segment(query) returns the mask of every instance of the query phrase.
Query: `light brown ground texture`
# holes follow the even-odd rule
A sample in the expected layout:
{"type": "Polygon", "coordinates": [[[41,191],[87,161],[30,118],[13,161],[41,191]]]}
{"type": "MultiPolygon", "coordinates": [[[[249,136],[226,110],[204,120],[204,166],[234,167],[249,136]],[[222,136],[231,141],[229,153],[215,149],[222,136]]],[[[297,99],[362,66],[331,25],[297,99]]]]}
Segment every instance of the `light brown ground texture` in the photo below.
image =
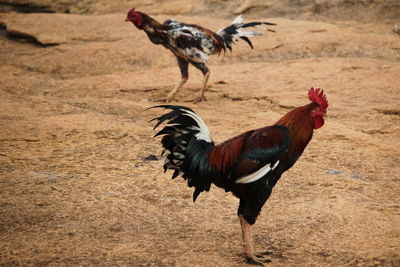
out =
{"type": "MultiPolygon", "coordinates": [[[[3,27],[0,50],[0,265],[69,266],[73,265],[128,266],[244,266],[239,223],[236,214],[238,199],[215,187],[200,196],[195,204],[191,199],[192,191],[182,179],[170,180],[171,173],[163,174],[161,161],[147,161],[146,156],[160,154],[159,140],[152,140],[152,125],[147,121],[161,113],[156,110],[144,110],[159,103],[179,79],[179,70],[171,53],[161,47],[152,45],[144,34],[123,21],[127,8],[136,6],[162,20],[171,17],[217,30],[228,25],[237,13],[243,12],[247,20],[260,19],[277,23],[276,32],[254,39],[254,51],[243,42],[235,46],[232,54],[210,57],[211,76],[207,102],[196,104],[187,101],[198,96],[202,78],[200,72],[191,67],[191,79],[178,94],[179,104],[194,108],[205,120],[215,140],[219,142],[248,130],[272,124],[293,107],[309,103],[305,95],[311,86],[324,88],[330,104],[325,126],[315,132],[313,139],[295,166],[283,175],[255,224],[254,243],[257,251],[270,251],[271,266],[400,266],[400,151],[400,36],[396,31],[397,1],[389,1],[334,1],[311,5],[309,1],[245,1],[189,1],[184,5],[179,1],[166,1],[161,4],[151,1],[82,1],[79,5],[71,1],[43,1],[43,6],[61,13],[22,14],[17,5],[3,5],[0,20],[3,27]]],[[[15,2],[39,4],[40,0],[15,2]]]]}

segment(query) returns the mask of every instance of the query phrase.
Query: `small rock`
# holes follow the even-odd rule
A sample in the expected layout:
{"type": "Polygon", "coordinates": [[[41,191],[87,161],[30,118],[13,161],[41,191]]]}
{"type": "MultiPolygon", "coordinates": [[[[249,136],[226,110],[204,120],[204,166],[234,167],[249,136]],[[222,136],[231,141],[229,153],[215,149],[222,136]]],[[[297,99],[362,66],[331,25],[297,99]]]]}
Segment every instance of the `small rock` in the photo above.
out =
{"type": "Polygon", "coordinates": [[[395,24],[392,30],[393,32],[399,34],[400,36],[400,24],[396,24],[396,26],[395,24]]]}
{"type": "Polygon", "coordinates": [[[223,80],[222,80],[215,82],[215,84],[227,84],[227,82],[223,80]]]}
{"type": "Polygon", "coordinates": [[[107,193],[105,194],[114,195],[121,195],[121,192],[117,191],[109,191],[104,193],[107,193]]]}
{"type": "Polygon", "coordinates": [[[158,161],[159,159],[156,155],[152,154],[149,155],[142,160],[146,161],[158,161]]]}
{"type": "Polygon", "coordinates": [[[326,170],[326,172],[327,174],[336,175],[343,173],[342,171],[338,170],[326,170]]]}

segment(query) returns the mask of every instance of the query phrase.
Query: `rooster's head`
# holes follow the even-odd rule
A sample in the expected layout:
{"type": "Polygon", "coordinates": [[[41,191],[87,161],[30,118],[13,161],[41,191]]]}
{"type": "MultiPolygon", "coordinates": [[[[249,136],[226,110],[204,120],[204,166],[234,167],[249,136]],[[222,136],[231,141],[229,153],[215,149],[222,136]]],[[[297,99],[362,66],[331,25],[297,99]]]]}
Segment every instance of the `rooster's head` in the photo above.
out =
{"type": "Polygon", "coordinates": [[[143,23],[143,21],[142,16],[140,12],[135,11],[135,8],[133,8],[128,11],[127,16],[125,20],[125,21],[129,21],[133,23],[138,29],[143,29],[142,25],[143,23]]]}
{"type": "Polygon", "coordinates": [[[311,88],[308,94],[309,100],[316,104],[315,108],[313,109],[311,114],[314,120],[314,129],[316,129],[321,128],[324,124],[324,117],[327,111],[328,105],[328,101],[326,96],[324,93],[324,91],[319,88],[311,88]]]}

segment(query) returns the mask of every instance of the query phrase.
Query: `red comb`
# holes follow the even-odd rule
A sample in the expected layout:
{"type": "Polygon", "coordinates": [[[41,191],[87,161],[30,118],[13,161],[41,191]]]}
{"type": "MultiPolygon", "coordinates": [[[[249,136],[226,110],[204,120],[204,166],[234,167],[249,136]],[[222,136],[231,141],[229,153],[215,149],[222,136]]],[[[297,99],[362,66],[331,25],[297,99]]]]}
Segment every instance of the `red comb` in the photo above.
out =
{"type": "Polygon", "coordinates": [[[133,8],[128,11],[128,15],[134,13],[135,12],[135,8],[133,8]]]}
{"type": "Polygon", "coordinates": [[[308,94],[309,100],[314,102],[320,105],[323,109],[327,109],[328,105],[328,103],[326,95],[325,95],[323,90],[319,88],[315,88],[314,90],[313,86],[309,91],[308,94]]]}

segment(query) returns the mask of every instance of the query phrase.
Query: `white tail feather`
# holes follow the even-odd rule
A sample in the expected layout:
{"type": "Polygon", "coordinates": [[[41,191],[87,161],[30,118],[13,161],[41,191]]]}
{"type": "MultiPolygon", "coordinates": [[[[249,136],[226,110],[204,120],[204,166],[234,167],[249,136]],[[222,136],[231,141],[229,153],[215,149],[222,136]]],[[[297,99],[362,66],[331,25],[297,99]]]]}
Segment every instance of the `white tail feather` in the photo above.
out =
{"type": "Polygon", "coordinates": [[[262,33],[257,31],[249,31],[238,29],[238,34],[236,34],[240,37],[254,37],[262,35],[262,33]]]}
{"type": "Polygon", "coordinates": [[[195,128],[198,128],[200,132],[195,135],[198,140],[203,140],[211,143],[212,141],[211,135],[206,125],[202,119],[195,113],[187,110],[183,111],[186,113],[185,115],[190,117],[194,119],[196,121],[199,126],[199,127],[192,126],[195,128]]]}
{"type": "Polygon", "coordinates": [[[233,20],[231,24],[242,24],[243,22],[243,20],[242,15],[237,16],[234,20],[233,20]]]}

